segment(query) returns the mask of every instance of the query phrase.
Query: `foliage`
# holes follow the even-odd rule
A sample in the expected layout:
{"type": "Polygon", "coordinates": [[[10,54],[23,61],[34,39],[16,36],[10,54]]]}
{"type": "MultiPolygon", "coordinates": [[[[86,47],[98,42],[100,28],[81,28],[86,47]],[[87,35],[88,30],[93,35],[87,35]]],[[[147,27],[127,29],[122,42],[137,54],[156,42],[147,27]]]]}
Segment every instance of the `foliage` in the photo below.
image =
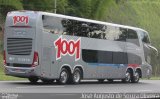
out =
{"type": "Polygon", "coordinates": [[[1,14],[5,14],[9,11],[16,10],[23,9],[23,4],[22,6],[21,0],[0,0],[0,7],[1,13],[0,11],[1,14]]]}

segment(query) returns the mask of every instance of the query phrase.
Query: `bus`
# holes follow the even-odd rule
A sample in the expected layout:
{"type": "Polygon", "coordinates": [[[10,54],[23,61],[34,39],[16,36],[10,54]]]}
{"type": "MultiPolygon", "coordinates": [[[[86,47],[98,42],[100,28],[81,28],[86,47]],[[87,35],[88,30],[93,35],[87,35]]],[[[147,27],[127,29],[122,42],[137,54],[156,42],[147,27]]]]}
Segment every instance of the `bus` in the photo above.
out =
{"type": "Polygon", "coordinates": [[[38,11],[12,11],[7,14],[4,33],[4,61],[5,73],[6,75],[24,78],[28,78],[31,83],[35,83],[39,80],[45,83],[50,83],[54,81],[58,82],[61,84],[68,84],[70,83],[77,84],[81,82],[81,80],[86,80],[95,79],[102,83],[105,79],[112,83],[115,80],[120,80],[127,83],[131,82],[134,83],[138,83],[140,78],[146,77],[150,77],[152,73],[152,66],[150,65],[151,57],[151,49],[157,50],[155,47],[151,46],[149,34],[144,30],[139,28],[128,26],[121,25],[93,20],[51,13],[38,11]]]}

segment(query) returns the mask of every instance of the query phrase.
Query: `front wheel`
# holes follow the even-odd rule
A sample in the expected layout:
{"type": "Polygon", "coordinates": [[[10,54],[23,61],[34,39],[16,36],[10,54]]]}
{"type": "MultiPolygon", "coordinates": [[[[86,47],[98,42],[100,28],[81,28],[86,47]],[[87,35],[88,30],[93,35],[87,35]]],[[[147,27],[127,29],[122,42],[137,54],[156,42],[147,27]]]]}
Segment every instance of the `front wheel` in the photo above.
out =
{"type": "Polygon", "coordinates": [[[125,73],[125,78],[121,80],[123,81],[121,82],[128,83],[131,81],[131,74],[130,70],[127,70],[126,75],[125,73]]]}
{"type": "Polygon", "coordinates": [[[63,68],[61,69],[63,70],[61,70],[59,79],[57,80],[59,83],[60,84],[64,84],[68,83],[69,75],[69,73],[67,69],[63,68]]]}
{"type": "Polygon", "coordinates": [[[140,78],[140,74],[137,70],[131,80],[132,83],[138,83],[140,78]]]}
{"type": "Polygon", "coordinates": [[[29,81],[34,84],[38,82],[36,81],[40,80],[36,77],[32,77],[28,78],[29,81]]]}
{"type": "Polygon", "coordinates": [[[79,84],[81,79],[81,74],[82,76],[81,71],[79,68],[76,68],[74,71],[72,77],[73,75],[72,80],[73,78],[73,83],[75,84],[79,84]]]}

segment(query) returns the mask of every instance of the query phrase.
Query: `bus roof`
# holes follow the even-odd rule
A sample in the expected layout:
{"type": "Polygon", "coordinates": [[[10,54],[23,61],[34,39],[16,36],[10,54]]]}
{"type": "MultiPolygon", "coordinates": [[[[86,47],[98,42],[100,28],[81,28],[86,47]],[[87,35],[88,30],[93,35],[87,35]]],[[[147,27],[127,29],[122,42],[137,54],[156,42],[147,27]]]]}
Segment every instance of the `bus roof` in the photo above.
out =
{"type": "Polygon", "coordinates": [[[108,25],[118,27],[126,28],[129,29],[138,30],[148,33],[148,32],[143,29],[135,27],[123,25],[117,24],[106,22],[105,22],[94,20],[82,18],[71,16],[70,16],[59,14],[52,13],[40,11],[31,11],[24,10],[20,11],[13,11],[8,13],[17,13],[21,12],[30,13],[31,15],[31,13],[43,15],[53,16],[62,18],[66,18],[69,19],[82,21],[94,23],[108,25]]]}

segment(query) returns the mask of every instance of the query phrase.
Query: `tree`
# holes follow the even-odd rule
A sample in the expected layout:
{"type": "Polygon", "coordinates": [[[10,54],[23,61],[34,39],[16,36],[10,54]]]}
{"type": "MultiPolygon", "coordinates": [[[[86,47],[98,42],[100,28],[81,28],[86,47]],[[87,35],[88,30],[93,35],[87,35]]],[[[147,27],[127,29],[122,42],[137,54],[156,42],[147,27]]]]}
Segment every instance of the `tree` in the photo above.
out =
{"type": "Polygon", "coordinates": [[[6,15],[7,13],[8,12],[14,10],[22,10],[23,8],[23,4],[22,6],[21,0],[0,0],[0,7],[1,13],[2,15],[6,15]]]}

